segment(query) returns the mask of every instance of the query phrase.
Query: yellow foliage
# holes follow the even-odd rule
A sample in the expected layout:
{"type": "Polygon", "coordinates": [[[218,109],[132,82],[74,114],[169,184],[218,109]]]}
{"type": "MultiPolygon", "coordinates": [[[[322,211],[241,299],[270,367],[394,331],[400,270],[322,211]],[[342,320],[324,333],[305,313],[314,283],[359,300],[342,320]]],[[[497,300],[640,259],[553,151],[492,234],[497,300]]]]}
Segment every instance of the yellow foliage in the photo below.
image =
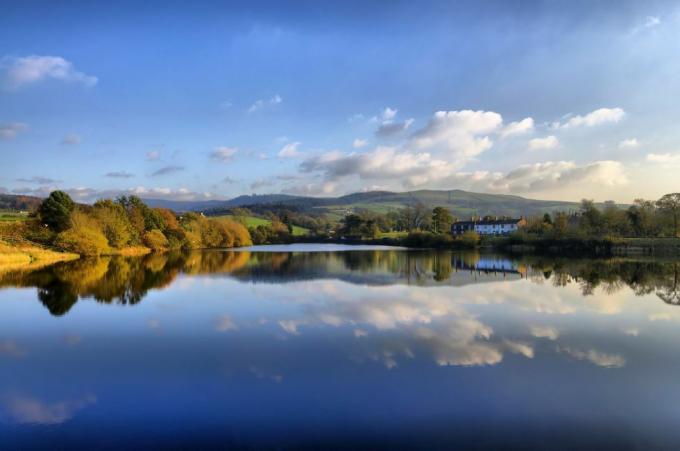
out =
{"type": "Polygon", "coordinates": [[[86,225],[88,221],[76,221],[73,226],[65,231],[58,234],[55,243],[59,248],[82,255],[91,256],[97,256],[109,251],[108,241],[100,229],[86,225]]]}
{"type": "Polygon", "coordinates": [[[148,247],[155,251],[167,249],[168,241],[161,231],[157,229],[153,229],[153,230],[146,232],[143,237],[144,244],[148,247]]]}

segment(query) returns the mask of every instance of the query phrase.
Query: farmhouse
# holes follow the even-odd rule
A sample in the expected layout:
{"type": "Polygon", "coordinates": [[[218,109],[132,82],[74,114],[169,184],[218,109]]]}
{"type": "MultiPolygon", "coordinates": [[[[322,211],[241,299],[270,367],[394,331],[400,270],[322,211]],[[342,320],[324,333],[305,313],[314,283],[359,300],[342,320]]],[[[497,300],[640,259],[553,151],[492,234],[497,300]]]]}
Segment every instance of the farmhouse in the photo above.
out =
{"type": "Polygon", "coordinates": [[[461,235],[467,231],[474,231],[481,235],[502,235],[511,233],[526,225],[526,220],[522,217],[517,219],[505,218],[500,219],[496,218],[488,218],[466,221],[459,221],[452,224],[451,228],[451,232],[454,236],[461,235]]]}

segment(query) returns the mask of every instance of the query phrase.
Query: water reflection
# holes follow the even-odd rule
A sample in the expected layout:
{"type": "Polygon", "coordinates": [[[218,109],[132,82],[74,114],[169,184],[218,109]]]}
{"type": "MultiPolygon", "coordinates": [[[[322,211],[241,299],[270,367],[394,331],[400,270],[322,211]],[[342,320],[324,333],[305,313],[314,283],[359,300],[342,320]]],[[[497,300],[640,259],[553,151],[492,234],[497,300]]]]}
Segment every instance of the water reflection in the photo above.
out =
{"type": "Polygon", "coordinates": [[[156,254],[138,258],[113,257],[62,264],[32,272],[6,273],[0,276],[0,435],[3,449],[43,447],[59,442],[68,448],[86,448],[93,443],[106,443],[107,448],[325,447],[328,443],[349,448],[376,445],[424,448],[470,448],[482,443],[492,448],[545,448],[558,442],[566,448],[625,447],[638,443],[673,449],[680,441],[673,426],[680,418],[676,402],[680,395],[675,375],[680,369],[680,357],[671,344],[679,340],[678,262],[646,259],[577,260],[506,256],[491,254],[392,250],[364,250],[352,252],[203,252],[156,254]]]}
{"type": "Polygon", "coordinates": [[[142,257],[106,257],[59,264],[31,272],[13,272],[0,274],[0,288],[15,287],[36,287],[38,298],[52,315],[60,316],[69,312],[78,299],[92,298],[100,303],[130,305],[138,304],[151,290],[160,290],[170,285],[179,275],[194,276],[224,276],[246,282],[275,284],[327,279],[372,286],[400,284],[423,286],[460,286],[498,281],[528,280],[536,284],[550,283],[555,287],[578,286],[584,296],[592,295],[599,287],[611,296],[627,286],[640,296],[654,293],[657,298],[670,305],[680,305],[680,262],[644,259],[615,259],[587,260],[528,257],[512,258],[494,254],[391,250],[387,251],[374,250],[349,252],[279,252],[217,251],[153,254],[142,257]]]}

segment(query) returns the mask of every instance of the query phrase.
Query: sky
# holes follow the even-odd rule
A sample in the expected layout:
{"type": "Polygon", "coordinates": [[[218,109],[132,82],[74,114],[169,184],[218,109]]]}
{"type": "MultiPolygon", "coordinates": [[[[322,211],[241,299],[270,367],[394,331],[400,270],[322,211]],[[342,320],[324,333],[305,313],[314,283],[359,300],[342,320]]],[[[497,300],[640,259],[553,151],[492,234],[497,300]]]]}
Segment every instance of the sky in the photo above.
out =
{"type": "Polygon", "coordinates": [[[56,2],[21,1],[1,5],[0,24],[0,193],[43,195],[62,188],[82,202],[123,194],[178,200],[228,199],[243,194],[284,193],[328,197],[367,190],[460,189],[544,199],[575,200],[586,198],[624,202],[680,191],[680,76],[680,5],[676,2],[635,1],[285,2],[56,2]]]}

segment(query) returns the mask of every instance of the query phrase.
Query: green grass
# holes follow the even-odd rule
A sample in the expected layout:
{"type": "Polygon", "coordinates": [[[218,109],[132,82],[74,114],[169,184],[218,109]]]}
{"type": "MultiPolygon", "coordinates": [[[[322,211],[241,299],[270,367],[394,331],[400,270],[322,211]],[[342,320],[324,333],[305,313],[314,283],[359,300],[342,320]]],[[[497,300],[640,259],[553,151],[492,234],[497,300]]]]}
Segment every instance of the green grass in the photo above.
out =
{"type": "Polygon", "coordinates": [[[23,221],[28,219],[28,212],[21,212],[6,210],[0,210],[0,221],[23,221]]]}
{"type": "MultiPolygon", "coordinates": [[[[256,227],[260,225],[270,225],[271,221],[267,219],[252,216],[248,216],[245,218],[246,226],[249,227],[256,227]]],[[[310,232],[308,229],[294,225],[293,226],[293,236],[301,236],[306,235],[310,232]]],[[[219,216],[233,220],[235,220],[234,216],[230,215],[225,215],[219,216]]]]}

